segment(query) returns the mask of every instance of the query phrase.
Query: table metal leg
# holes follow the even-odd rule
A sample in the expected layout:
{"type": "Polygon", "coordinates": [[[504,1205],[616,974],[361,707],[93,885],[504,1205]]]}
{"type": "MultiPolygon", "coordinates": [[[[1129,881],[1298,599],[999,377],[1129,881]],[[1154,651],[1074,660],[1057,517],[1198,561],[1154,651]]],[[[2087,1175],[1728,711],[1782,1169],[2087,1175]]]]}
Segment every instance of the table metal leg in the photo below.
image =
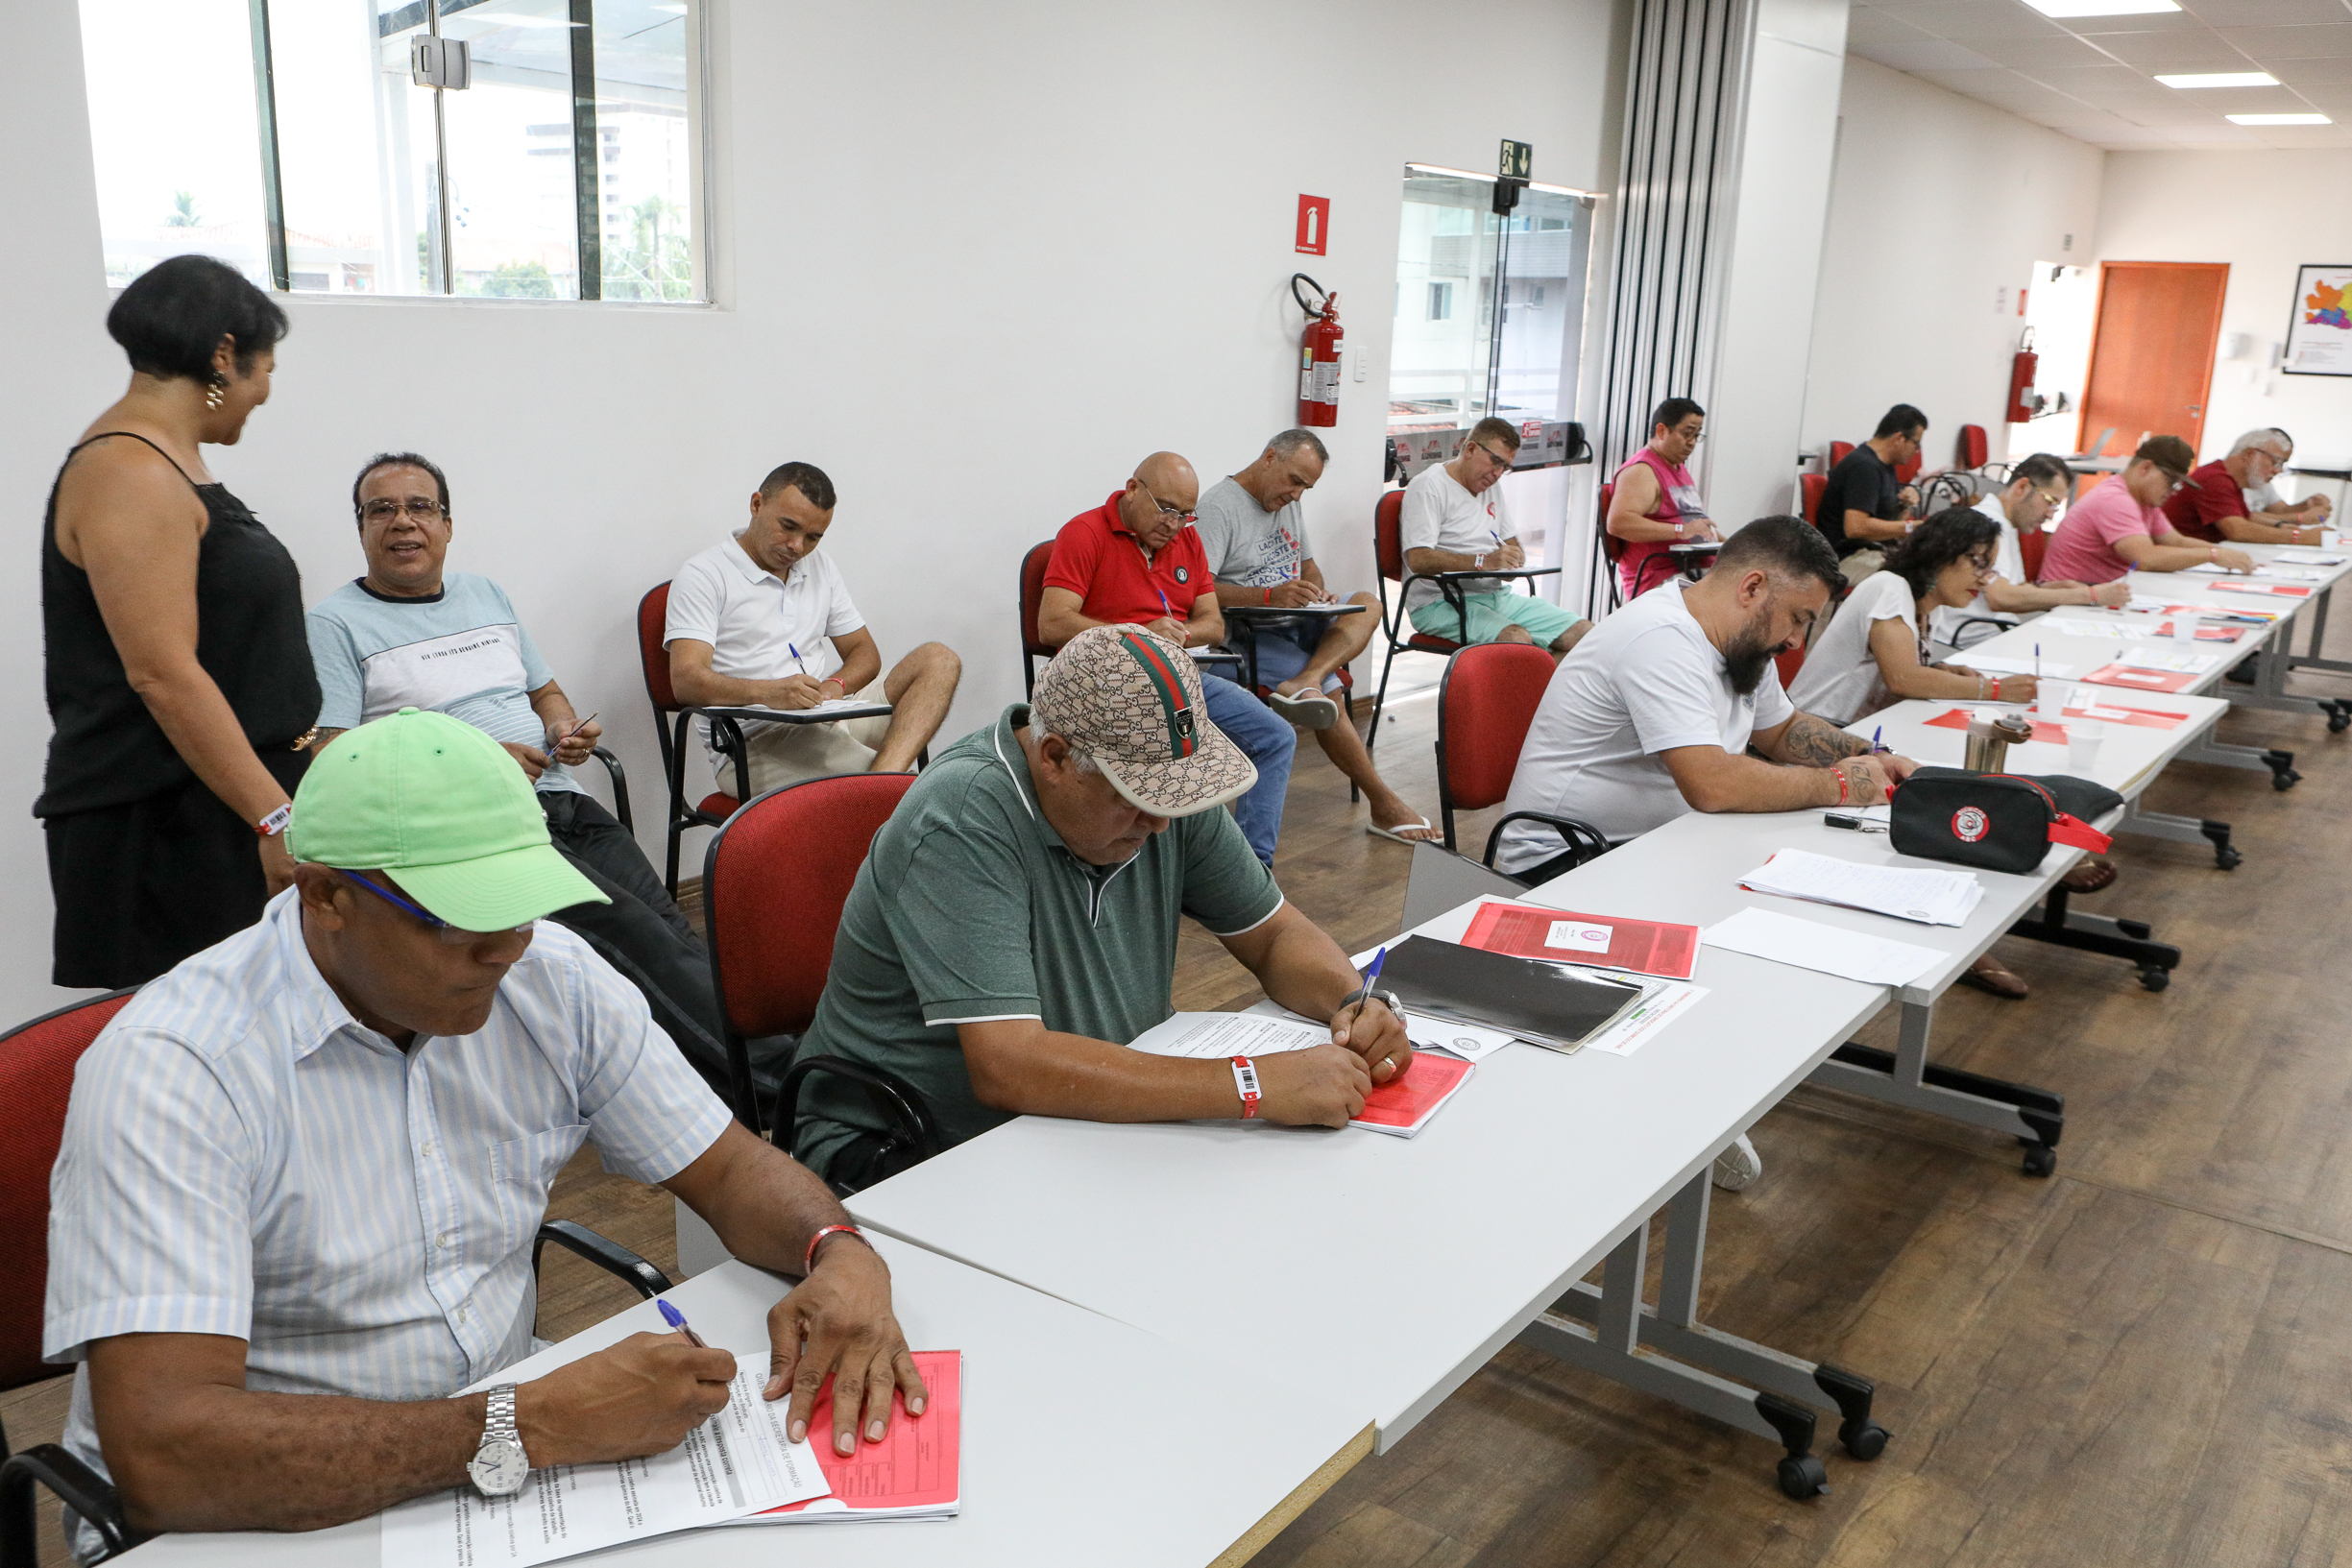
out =
{"type": "MultiPolygon", "coordinates": [[[[2331,734],[2352,727],[2352,700],[2290,695],[2285,683],[2291,667],[2327,667],[2331,662],[2340,669],[2352,670],[2352,663],[2296,657],[2291,653],[2294,620],[2272,627],[2256,654],[2256,676],[2252,691],[2238,687],[2225,693],[2234,707],[2305,714],[2316,709],[2326,717],[2331,734]]],[[[2273,763],[2275,787],[2284,789],[2292,784],[2291,753],[2270,753],[2264,756],[2284,758],[2285,765],[2273,763]]],[[[2323,619],[2315,625],[2313,654],[2318,653],[2317,635],[2323,619]]]]}
{"type": "Polygon", "coordinates": [[[1709,1171],[1704,1169],[1669,1201],[1663,1284],[1657,1308],[1642,1301],[1648,1230],[1646,1220],[1612,1250],[1605,1266],[1603,1287],[1581,1283],[1519,1335],[1519,1342],[1784,1446],[1777,1476],[1784,1493],[1802,1500],[1827,1491],[1827,1471],[1811,1451],[1817,1422],[1812,1406],[1837,1414],[1839,1440],[1853,1457],[1866,1460],[1879,1457],[1889,1435],[1870,1417],[1875,1387],[1866,1379],[1708,1328],[1695,1320],[1710,1194],[1709,1171]]]}
{"type": "Polygon", "coordinates": [[[2103,915],[2069,911],[2069,892],[2061,885],[2053,885],[2047,893],[2040,913],[2015,922],[2009,933],[2069,948],[2122,957],[2137,966],[2145,989],[2162,992],[2169,984],[2170,971],[2178,967],[2182,956],[2179,948],[2151,940],[2151,928],[2146,923],[2103,915]]]}
{"type": "MultiPolygon", "coordinates": [[[[2213,740],[2210,732],[2194,746],[2181,753],[2181,760],[2270,773],[2274,789],[2282,791],[2291,787],[2302,777],[2293,767],[2294,752],[2279,749],[2267,749],[2223,743],[2213,740]]],[[[2231,697],[2232,706],[2262,706],[2231,697]]]]}
{"type": "Polygon", "coordinates": [[[2135,800],[2115,830],[2118,834],[2127,832],[2191,844],[2206,842],[2213,846],[2218,866],[2225,870],[2234,869],[2243,861],[2243,856],[2231,842],[2231,824],[2220,821],[2145,811],[2135,800]]]}
{"type": "Polygon", "coordinates": [[[1934,1002],[1903,1001],[1901,1005],[1898,1049],[1895,1053],[1851,1042],[1841,1046],[1809,1075],[1808,1082],[2016,1136],[2025,1146],[2024,1169],[2030,1175],[2051,1174],[2065,1120],[2062,1094],[1928,1063],[1926,1053],[1933,1018],[1934,1002]]]}

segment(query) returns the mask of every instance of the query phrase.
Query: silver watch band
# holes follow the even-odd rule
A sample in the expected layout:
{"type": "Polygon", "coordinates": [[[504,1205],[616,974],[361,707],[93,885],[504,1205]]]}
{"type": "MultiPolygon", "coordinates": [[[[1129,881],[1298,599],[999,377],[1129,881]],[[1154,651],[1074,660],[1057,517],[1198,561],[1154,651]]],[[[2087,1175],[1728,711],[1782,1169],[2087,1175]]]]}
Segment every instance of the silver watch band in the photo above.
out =
{"type": "Polygon", "coordinates": [[[494,1387],[487,1392],[487,1415],[483,1438],[484,1444],[499,1438],[520,1444],[516,1416],[517,1405],[517,1386],[512,1383],[494,1387]]]}

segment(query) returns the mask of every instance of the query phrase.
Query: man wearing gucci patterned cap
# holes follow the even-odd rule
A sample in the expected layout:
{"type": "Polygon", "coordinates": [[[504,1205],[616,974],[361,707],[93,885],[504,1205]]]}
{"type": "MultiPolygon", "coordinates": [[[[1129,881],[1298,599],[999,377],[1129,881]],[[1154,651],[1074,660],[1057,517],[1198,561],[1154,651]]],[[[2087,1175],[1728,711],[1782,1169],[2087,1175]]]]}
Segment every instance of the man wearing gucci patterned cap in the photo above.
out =
{"type": "MultiPolygon", "coordinates": [[[[1177,645],[1141,627],[1096,625],[1073,636],[1040,676],[1031,698],[937,756],[877,836],[844,908],[826,990],[801,1049],[887,1072],[917,1092],[948,1146],[1025,1113],[1121,1122],[1255,1116],[1281,1122],[1340,1126],[1361,1109],[1365,1093],[1411,1064],[1402,1024],[1377,996],[1362,1000],[1357,976],[1337,945],[1282,896],[1224,806],[1256,784],[1256,769],[1207,717],[1200,676],[1177,645]],[[1168,1017],[1179,916],[1200,920],[1284,1007],[1331,1022],[1332,1045],[1258,1059],[1259,1098],[1246,1101],[1231,1063],[1140,1054],[1125,1045],[1168,1017]]],[[[867,1186],[914,1162],[859,1084],[820,1073],[803,1090],[800,1158],[841,1190],[867,1186]]]]}

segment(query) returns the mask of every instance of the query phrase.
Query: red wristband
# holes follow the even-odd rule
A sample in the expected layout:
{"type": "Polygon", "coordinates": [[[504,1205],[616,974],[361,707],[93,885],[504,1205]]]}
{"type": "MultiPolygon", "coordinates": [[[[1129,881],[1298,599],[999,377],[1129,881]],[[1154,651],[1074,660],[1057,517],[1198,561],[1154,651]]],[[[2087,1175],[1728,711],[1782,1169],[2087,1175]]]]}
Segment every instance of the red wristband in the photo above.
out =
{"type": "Polygon", "coordinates": [[[1850,790],[1848,779],[1841,770],[1832,768],[1833,775],[1837,780],[1840,791],[1837,804],[1841,806],[1848,803],[1850,790]]]}
{"type": "Polygon", "coordinates": [[[1262,605],[1271,607],[1271,587],[1266,587],[1262,591],[1262,605]]]}
{"type": "Polygon", "coordinates": [[[837,1224],[821,1227],[812,1235],[804,1258],[804,1278],[812,1271],[819,1247],[828,1237],[837,1234],[844,1234],[857,1237],[863,1242],[862,1232],[854,1224],[837,1224]]]}
{"type": "Polygon", "coordinates": [[[1231,1060],[1236,1086],[1243,1104],[1243,1120],[1255,1119],[1262,1097],[1257,1071],[1251,1058],[1245,1056],[1235,1056],[1231,1060]]]}

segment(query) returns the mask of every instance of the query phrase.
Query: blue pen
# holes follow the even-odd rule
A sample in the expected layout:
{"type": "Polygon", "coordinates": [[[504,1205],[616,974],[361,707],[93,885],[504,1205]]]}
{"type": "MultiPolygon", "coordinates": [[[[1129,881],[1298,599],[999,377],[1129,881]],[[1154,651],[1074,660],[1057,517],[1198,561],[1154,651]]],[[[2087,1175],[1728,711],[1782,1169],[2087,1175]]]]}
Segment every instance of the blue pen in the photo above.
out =
{"type": "Polygon", "coordinates": [[[806,676],[806,667],[805,659],[799,654],[795,645],[788,641],[788,649],[799,666],[802,674],[806,676]]]}
{"type": "Polygon", "coordinates": [[[1884,754],[1888,749],[1882,745],[1882,726],[1875,727],[1870,751],[1872,755],[1884,754]]]}
{"type": "Polygon", "coordinates": [[[685,1334],[691,1343],[699,1348],[709,1348],[706,1342],[689,1325],[684,1315],[666,1299],[656,1297],[656,1303],[662,1316],[671,1329],[685,1334]]]}

